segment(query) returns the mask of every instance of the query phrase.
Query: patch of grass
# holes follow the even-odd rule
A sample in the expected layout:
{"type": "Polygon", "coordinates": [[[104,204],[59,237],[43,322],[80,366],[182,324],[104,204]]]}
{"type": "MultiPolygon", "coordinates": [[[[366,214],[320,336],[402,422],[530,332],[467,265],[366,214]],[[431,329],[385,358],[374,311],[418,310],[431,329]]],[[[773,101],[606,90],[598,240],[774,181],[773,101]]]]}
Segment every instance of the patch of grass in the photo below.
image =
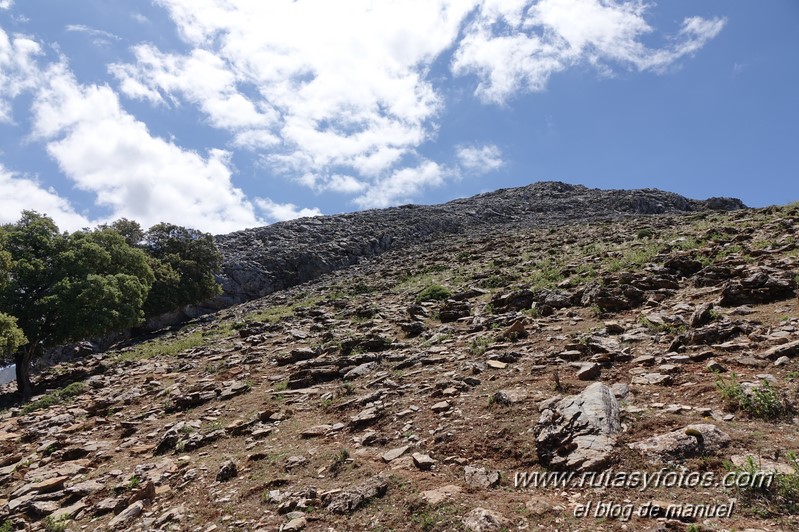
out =
{"type": "Polygon", "coordinates": [[[493,344],[493,339],[489,337],[485,336],[480,337],[476,338],[469,343],[468,350],[471,354],[478,356],[484,354],[489,346],[493,344]]]}
{"type": "Polygon", "coordinates": [[[639,319],[639,323],[640,323],[649,329],[654,332],[659,332],[672,334],[676,333],[680,333],[685,331],[685,326],[676,326],[672,324],[666,323],[655,323],[645,316],[641,316],[639,319]]]}
{"type": "Polygon", "coordinates": [[[141,480],[137,475],[133,475],[129,480],[127,485],[128,489],[132,490],[139,486],[141,482],[141,480]]]}
{"type": "Polygon", "coordinates": [[[140,343],[128,349],[119,352],[114,358],[114,362],[123,362],[129,360],[142,360],[151,358],[155,356],[172,356],[189,349],[206,345],[212,341],[231,335],[235,329],[234,324],[225,322],[209,330],[196,329],[185,334],[179,331],[176,336],[163,337],[140,343]]]}
{"type": "Polygon", "coordinates": [[[488,289],[493,289],[506,287],[518,279],[517,276],[504,273],[499,274],[495,274],[485,278],[481,279],[477,282],[477,287],[488,289]]]}
{"type": "Polygon", "coordinates": [[[42,522],[45,532],[65,532],[67,529],[67,525],[68,517],[63,515],[60,519],[56,519],[51,516],[47,516],[42,522]]]}
{"type": "Polygon", "coordinates": [[[412,512],[410,519],[412,525],[415,530],[420,530],[424,532],[430,532],[440,530],[462,530],[461,513],[452,503],[444,503],[433,506],[422,505],[425,503],[420,503],[420,507],[409,508],[412,512]]]}
{"type": "Polygon", "coordinates": [[[67,401],[82,393],[85,389],[85,385],[81,382],[74,382],[63,388],[52,392],[35,401],[28,403],[22,407],[21,411],[23,415],[67,401]]]}
{"type": "Polygon", "coordinates": [[[775,419],[791,411],[783,402],[777,390],[774,389],[768,381],[764,380],[757,386],[753,387],[749,394],[738,381],[737,376],[734,372],[729,380],[717,375],[715,383],[722,397],[732,410],[742,410],[752,417],[766,419],[775,419]]]}
{"type": "Polygon", "coordinates": [[[648,227],[644,227],[644,228],[639,229],[636,234],[636,238],[640,240],[641,239],[651,239],[654,235],[654,231],[652,228],[648,227]]]}
{"type": "Polygon", "coordinates": [[[274,387],[274,390],[280,392],[278,391],[283,391],[287,390],[289,385],[289,381],[288,380],[284,380],[276,383],[274,387]]]}
{"type": "Polygon", "coordinates": [[[352,295],[360,295],[367,294],[375,292],[379,289],[377,286],[369,285],[362,283],[358,282],[349,287],[348,292],[352,295]]]}
{"type": "Polygon", "coordinates": [[[416,297],[416,302],[429,301],[438,301],[446,299],[450,297],[451,293],[449,289],[439,284],[432,284],[423,289],[416,297]]]}
{"type": "Polygon", "coordinates": [[[749,485],[734,488],[738,496],[745,503],[741,508],[748,508],[752,513],[764,517],[787,514],[796,515],[799,511],[799,457],[792,451],[787,453],[788,462],[793,468],[793,472],[787,474],[783,473],[776,473],[772,476],[768,473],[763,472],[752,456],[747,456],[746,463],[739,468],[728,462],[724,464],[728,471],[740,474],[742,479],[748,477],[755,480],[749,485]]]}
{"type": "Polygon", "coordinates": [[[350,456],[349,451],[345,448],[341,448],[335,455],[328,469],[333,476],[336,477],[343,467],[350,456]]]}
{"type": "Polygon", "coordinates": [[[553,288],[564,279],[562,272],[561,273],[562,266],[554,260],[546,260],[536,264],[535,268],[530,274],[529,281],[534,289],[547,288],[553,288]]]}
{"type": "Polygon", "coordinates": [[[662,245],[657,242],[649,242],[629,248],[622,250],[620,255],[612,258],[608,261],[606,267],[609,272],[627,271],[635,271],[640,270],[644,266],[652,262],[655,257],[662,251],[662,245]]]}
{"type": "Polygon", "coordinates": [[[14,529],[11,521],[6,520],[1,524],[0,525],[0,532],[14,532],[14,529]]]}

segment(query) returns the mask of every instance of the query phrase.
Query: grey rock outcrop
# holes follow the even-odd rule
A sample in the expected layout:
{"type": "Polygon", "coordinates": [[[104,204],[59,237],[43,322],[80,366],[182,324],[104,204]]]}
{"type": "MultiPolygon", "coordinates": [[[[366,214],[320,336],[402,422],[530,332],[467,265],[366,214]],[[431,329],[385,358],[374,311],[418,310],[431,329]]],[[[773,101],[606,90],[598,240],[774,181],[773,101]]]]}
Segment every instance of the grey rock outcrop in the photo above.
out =
{"type": "Polygon", "coordinates": [[[588,471],[603,467],[609,460],[615,444],[617,436],[621,429],[619,406],[610,388],[598,381],[590,385],[578,395],[566,397],[542,411],[540,418],[534,429],[536,437],[536,448],[540,462],[553,469],[576,471],[588,471]]]}
{"type": "Polygon", "coordinates": [[[257,298],[354,264],[363,259],[445,235],[461,233],[481,227],[544,227],[580,222],[617,219],[639,215],[679,213],[707,210],[732,210],[746,207],[739,199],[715,198],[702,201],[688,199],[676,194],[653,189],[631,190],[602,190],[556,182],[541,182],[518,188],[504,189],[438,205],[406,205],[392,208],[294,220],[218,236],[216,241],[224,257],[223,270],[219,278],[224,290],[223,294],[205,305],[218,309],[257,298]]]}
{"type": "Polygon", "coordinates": [[[682,429],[659,435],[637,442],[629,444],[630,448],[639,451],[645,456],[663,462],[707,454],[713,454],[730,443],[730,437],[715,426],[710,424],[692,424],[682,429]]]}

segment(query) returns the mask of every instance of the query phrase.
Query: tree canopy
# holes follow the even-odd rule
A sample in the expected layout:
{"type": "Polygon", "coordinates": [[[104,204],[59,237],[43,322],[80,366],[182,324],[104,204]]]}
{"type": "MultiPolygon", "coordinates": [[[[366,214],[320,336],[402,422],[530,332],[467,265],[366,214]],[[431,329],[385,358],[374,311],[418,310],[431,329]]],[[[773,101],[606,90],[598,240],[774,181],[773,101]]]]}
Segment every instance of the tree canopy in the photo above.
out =
{"type": "Polygon", "coordinates": [[[50,217],[26,210],[18,222],[0,227],[0,353],[5,359],[13,354],[17,369],[17,379],[24,397],[30,393],[30,382],[27,374],[29,362],[37,349],[93,337],[140,324],[145,318],[173,310],[187,304],[199,302],[218,293],[220,289],[213,276],[221,265],[221,258],[210,235],[169,224],[158,224],[145,233],[136,222],[124,219],[90,230],[62,233],[50,217]]]}

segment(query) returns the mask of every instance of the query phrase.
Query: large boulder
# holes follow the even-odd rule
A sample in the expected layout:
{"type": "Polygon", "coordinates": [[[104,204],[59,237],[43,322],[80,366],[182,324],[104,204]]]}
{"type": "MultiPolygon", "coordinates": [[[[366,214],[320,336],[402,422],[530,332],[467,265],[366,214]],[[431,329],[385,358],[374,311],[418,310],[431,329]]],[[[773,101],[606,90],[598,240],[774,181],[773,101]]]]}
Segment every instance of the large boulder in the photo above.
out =
{"type": "Polygon", "coordinates": [[[578,471],[596,470],[606,465],[610,460],[619,433],[621,429],[619,406],[611,390],[604,384],[598,382],[590,385],[578,395],[566,397],[542,411],[540,418],[534,430],[539,461],[552,469],[578,471]]]}
{"type": "Polygon", "coordinates": [[[731,440],[729,436],[711,424],[693,424],[677,430],[648,438],[644,440],[629,444],[630,448],[639,451],[644,456],[659,462],[668,462],[701,455],[712,454],[729,444],[731,440]]]}

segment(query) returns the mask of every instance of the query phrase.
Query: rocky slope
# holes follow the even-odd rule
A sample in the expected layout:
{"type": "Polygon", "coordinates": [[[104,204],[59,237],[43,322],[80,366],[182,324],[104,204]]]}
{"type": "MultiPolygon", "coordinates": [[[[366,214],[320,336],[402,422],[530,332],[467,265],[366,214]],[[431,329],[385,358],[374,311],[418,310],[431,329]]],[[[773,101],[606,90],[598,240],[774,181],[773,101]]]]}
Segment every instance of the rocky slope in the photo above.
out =
{"type": "Polygon", "coordinates": [[[0,522],[11,529],[128,530],[548,530],[799,530],[799,421],[796,410],[799,401],[799,204],[781,208],[631,217],[540,228],[488,225],[390,250],[314,280],[213,314],[151,339],[56,366],[38,380],[41,395],[30,405],[0,412],[0,522]],[[553,486],[535,485],[533,476],[552,472],[577,475],[553,486]],[[750,482],[775,473],[769,486],[750,482]],[[722,484],[727,475],[740,486],[722,484]]]}
{"type": "Polygon", "coordinates": [[[434,206],[414,205],[290,221],[215,237],[225,259],[221,281],[225,294],[209,304],[216,309],[254,299],[357,263],[360,259],[377,255],[393,249],[403,249],[412,244],[450,234],[458,234],[484,227],[547,227],[565,224],[614,219],[645,214],[683,213],[704,210],[731,210],[745,207],[738,199],[714,198],[702,201],[690,200],[676,194],[653,189],[633,190],[602,190],[554,182],[542,182],[519,188],[501,190],[434,206]]]}

